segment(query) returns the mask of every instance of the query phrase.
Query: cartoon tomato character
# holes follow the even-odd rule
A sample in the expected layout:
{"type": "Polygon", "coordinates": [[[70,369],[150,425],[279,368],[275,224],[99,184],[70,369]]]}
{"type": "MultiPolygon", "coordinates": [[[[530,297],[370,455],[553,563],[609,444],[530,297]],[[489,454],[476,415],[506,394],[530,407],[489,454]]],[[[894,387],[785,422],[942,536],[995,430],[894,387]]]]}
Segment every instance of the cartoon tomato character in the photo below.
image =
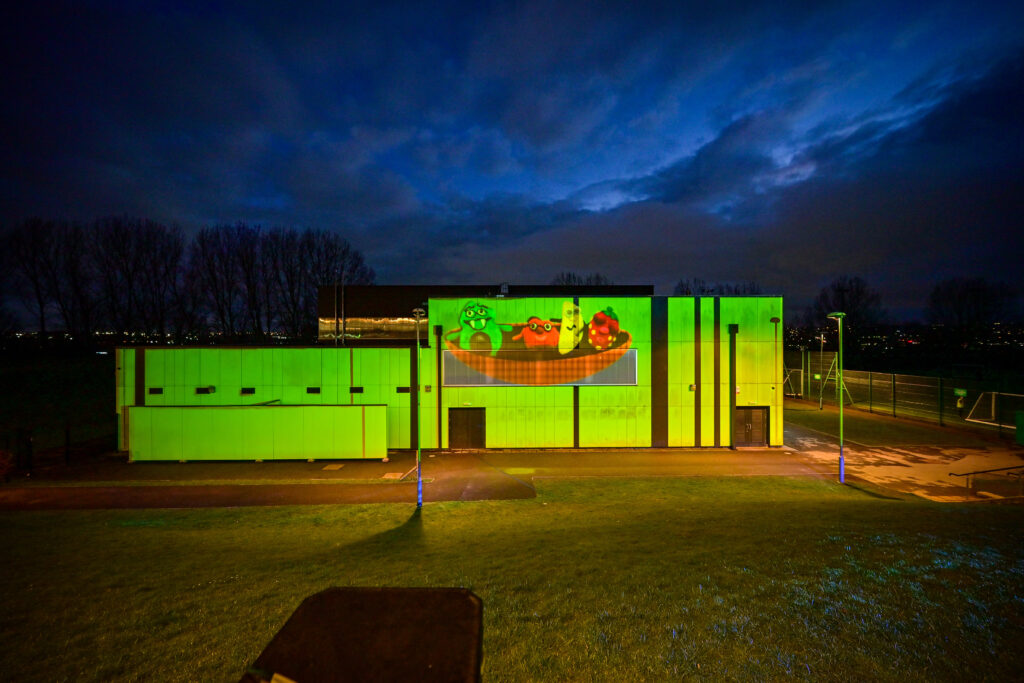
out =
{"type": "Polygon", "coordinates": [[[588,340],[593,347],[598,350],[604,350],[610,347],[616,339],[620,331],[618,316],[611,307],[607,307],[604,311],[600,311],[595,314],[588,326],[588,340]]]}
{"type": "Polygon", "coordinates": [[[532,316],[520,332],[512,339],[517,340],[522,339],[527,348],[558,347],[559,337],[559,326],[555,323],[532,316]]]}

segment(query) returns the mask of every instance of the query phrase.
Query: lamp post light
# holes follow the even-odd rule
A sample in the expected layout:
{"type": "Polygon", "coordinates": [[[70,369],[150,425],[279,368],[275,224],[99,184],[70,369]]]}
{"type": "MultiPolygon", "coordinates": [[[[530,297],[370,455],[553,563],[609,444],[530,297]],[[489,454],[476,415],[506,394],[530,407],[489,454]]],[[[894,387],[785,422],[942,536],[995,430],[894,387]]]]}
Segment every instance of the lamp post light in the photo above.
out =
{"type": "MultiPolygon", "coordinates": [[[[781,373],[779,370],[778,345],[778,326],[781,321],[779,317],[774,316],[769,320],[774,326],[774,340],[773,379],[776,380],[774,395],[775,406],[772,410],[778,410],[780,415],[782,408],[782,401],[780,397],[783,393],[780,379],[781,373]]],[[[769,437],[769,445],[771,440],[769,437]]]]}
{"type": "Polygon", "coordinates": [[[820,341],[819,360],[819,372],[817,377],[819,384],[819,411],[823,409],[823,380],[822,378],[824,374],[823,365],[823,350],[825,339],[825,335],[823,332],[819,337],[815,337],[820,341]]]}
{"type": "Polygon", "coordinates": [[[775,357],[774,359],[775,371],[776,386],[780,385],[779,379],[781,375],[779,371],[778,344],[778,326],[781,321],[779,317],[772,317],[769,322],[771,322],[774,326],[774,351],[775,357]]]}
{"type": "MultiPolygon", "coordinates": [[[[416,345],[417,361],[415,382],[416,380],[417,412],[419,409],[420,385],[420,369],[421,361],[419,333],[421,319],[425,316],[426,311],[422,308],[417,308],[412,311],[415,320],[416,336],[416,345]]],[[[417,478],[417,509],[422,508],[423,500],[422,469],[421,464],[421,444],[420,431],[417,427],[416,448],[417,478]]],[[[418,425],[419,419],[419,414],[416,417],[418,425]]]]}
{"type": "Polygon", "coordinates": [[[839,477],[840,483],[845,483],[845,466],[843,448],[843,402],[843,326],[843,318],[847,315],[843,312],[832,312],[826,317],[837,320],[838,324],[838,347],[837,370],[837,381],[839,405],[839,444],[840,448],[839,467],[839,477]]]}

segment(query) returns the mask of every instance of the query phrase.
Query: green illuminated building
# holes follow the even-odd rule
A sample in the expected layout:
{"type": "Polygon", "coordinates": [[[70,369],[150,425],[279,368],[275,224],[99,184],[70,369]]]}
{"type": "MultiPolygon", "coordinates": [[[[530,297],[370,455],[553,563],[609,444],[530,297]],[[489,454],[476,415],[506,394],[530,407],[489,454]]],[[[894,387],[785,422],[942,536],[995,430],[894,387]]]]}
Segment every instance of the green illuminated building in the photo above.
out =
{"type": "Polygon", "coordinates": [[[388,449],[425,449],[474,448],[711,447],[782,445],[782,298],[773,296],[653,297],[648,287],[505,287],[324,287],[320,297],[320,346],[303,348],[137,348],[118,351],[117,401],[120,445],[136,460],[384,458],[388,449]],[[418,369],[412,309],[426,307],[428,317],[420,325],[421,354],[418,369]]]}

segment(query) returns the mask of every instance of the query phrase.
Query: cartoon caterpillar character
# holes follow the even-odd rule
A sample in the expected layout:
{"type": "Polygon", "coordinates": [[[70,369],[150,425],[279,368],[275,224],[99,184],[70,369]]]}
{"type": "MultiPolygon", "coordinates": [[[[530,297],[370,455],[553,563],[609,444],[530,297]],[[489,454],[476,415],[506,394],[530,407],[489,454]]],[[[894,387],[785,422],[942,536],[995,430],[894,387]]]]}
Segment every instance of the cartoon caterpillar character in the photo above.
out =
{"type": "Polygon", "coordinates": [[[577,348],[583,336],[583,325],[581,313],[579,307],[571,301],[564,301],[562,308],[562,318],[558,341],[558,350],[560,354],[565,355],[577,348]]]}
{"type": "Polygon", "coordinates": [[[494,321],[491,309],[482,303],[471,301],[465,306],[460,315],[461,329],[459,333],[459,347],[466,350],[472,350],[472,338],[478,334],[484,334],[490,341],[490,356],[496,356],[501,347],[503,342],[502,330],[508,331],[512,329],[510,325],[502,325],[494,321]]]}

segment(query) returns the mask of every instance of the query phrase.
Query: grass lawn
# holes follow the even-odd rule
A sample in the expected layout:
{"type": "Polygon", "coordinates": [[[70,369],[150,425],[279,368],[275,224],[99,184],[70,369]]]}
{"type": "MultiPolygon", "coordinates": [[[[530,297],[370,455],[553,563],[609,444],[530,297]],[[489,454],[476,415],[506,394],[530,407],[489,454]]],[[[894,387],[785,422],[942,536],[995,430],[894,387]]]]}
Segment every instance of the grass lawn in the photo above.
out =
{"type": "Polygon", "coordinates": [[[1024,639],[1024,509],[1018,506],[950,505],[891,499],[817,479],[661,479],[541,481],[537,499],[501,502],[428,504],[418,518],[411,504],[243,509],[3,513],[0,517],[7,551],[1,570],[0,671],[16,680],[113,679],[236,680],[304,597],[330,586],[466,586],[484,601],[484,676],[489,680],[662,680],[683,678],[932,679],[1019,679],[1019,645],[1024,639]]]}

